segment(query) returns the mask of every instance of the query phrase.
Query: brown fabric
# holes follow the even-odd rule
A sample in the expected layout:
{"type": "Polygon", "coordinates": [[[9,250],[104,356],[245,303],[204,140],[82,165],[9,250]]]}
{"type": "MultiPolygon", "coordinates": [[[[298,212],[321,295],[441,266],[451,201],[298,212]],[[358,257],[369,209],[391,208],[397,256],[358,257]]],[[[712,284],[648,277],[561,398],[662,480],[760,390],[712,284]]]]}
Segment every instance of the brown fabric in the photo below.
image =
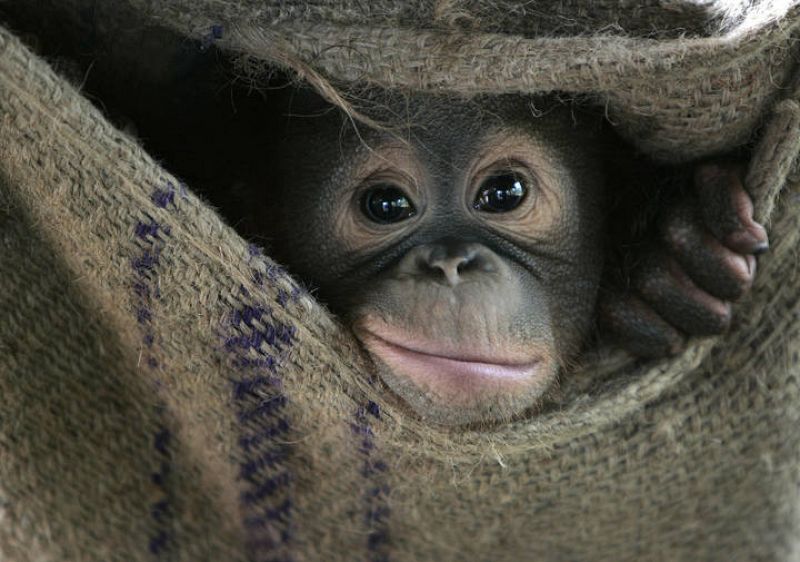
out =
{"type": "Polygon", "coordinates": [[[434,2],[284,2],[269,4],[254,0],[218,3],[176,0],[167,3],[150,0],[130,0],[142,13],[199,39],[239,52],[256,68],[263,59],[293,69],[319,86],[328,80],[437,91],[449,91],[465,95],[511,92],[591,92],[623,134],[656,158],[675,161],[709,155],[746,141],[766,108],[795,65],[790,46],[800,24],[800,9],[795,2],[742,2],[723,17],[722,2],[601,2],[555,1],[532,6],[526,2],[504,2],[445,0],[434,2]]]}
{"type": "Polygon", "coordinates": [[[800,184],[793,180],[800,136],[800,91],[779,87],[789,73],[794,13],[740,39],[723,40],[699,25],[685,35],[665,33],[656,40],[639,33],[539,38],[536,30],[495,37],[481,27],[458,40],[460,54],[449,65],[432,55],[433,65],[391,74],[415,56],[424,59],[452,38],[435,25],[421,25],[425,10],[375,20],[361,4],[265,4],[261,2],[142,2],[132,4],[199,38],[224,14],[223,46],[292,65],[313,79],[367,79],[417,88],[445,87],[463,92],[568,89],[622,99],[608,106],[634,136],[657,122],[658,135],[636,137],[652,154],[678,159],[736,146],[764,120],[748,177],[761,219],[771,219],[771,252],[759,261],[760,273],[751,297],[737,309],[737,325],[722,339],[697,342],[678,358],[645,366],[603,351],[589,355],[582,369],[563,380],[563,402],[536,417],[484,431],[446,431],[424,425],[386,395],[348,332],[262,252],[246,244],[207,207],[6,31],[0,31],[0,558],[11,560],[632,560],[799,560],[800,277],[798,271],[800,184]],[[374,69],[321,47],[357,37],[378,41],[374,69]],[[555,50],[540,53],[542,63],[573,60],[575,73],[521,62],[549,40],[555,50]],[[596,51],[563,50],[564,40],[602,47],[596,51]],[[682,57],[702,45],[706,51],[680,63],[668,61],[667,53],[682,57]],[[469,58],[496,77],[474,87],[483,72],[464,63],[469,58]],[[505,55],[492,61],[486,41],[505,55]],[[595,58],[578,65],[581,51],[595,58]],[[633,78],[645,86],[637,98],[633,78]],[[416,37],[413,51],[401,38],[416,37]],[[396,59],[385,51],[397,44],[396,59]]]}

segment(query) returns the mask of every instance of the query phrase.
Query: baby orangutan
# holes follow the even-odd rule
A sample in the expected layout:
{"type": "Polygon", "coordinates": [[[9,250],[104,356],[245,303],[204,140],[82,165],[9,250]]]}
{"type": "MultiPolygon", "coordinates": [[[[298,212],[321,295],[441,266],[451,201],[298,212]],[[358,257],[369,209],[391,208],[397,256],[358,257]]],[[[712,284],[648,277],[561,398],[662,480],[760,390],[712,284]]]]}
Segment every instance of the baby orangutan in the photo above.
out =
{"type": "Polygon", "coordinates": [[[631,245],[608,236],[617,225],[637,222],[634,217],[616,217],[611,195],[641,192],[660,179],[657,173],[638,174],[636,187],[614,179],[625,153],[599,117],[575,112],[554,97],[488,96],[468,101],[434,95],[367,92],[358,109],[382,126],[370,127],[330,106],[308,90],[269,89],[268,93],[230,86],[230,67],[217,68],[217,56],[164,29],[138,28],[126,33],[95,37],[93,49],[83,36],[68,48],[69,36],[52,35],[51,53],[71,53],[86,66],[79,72],[88,92],[125,123],[134,123],[146,147],[191,185],[204,191],[246,235],[267,235],[270,254],[319,291],[320,297],[349,324],[370,354],[383,381],[422,418],[449,426],[506,419],[523,414],[538,403],[599,327],[602,339],[615,339],[635,355],[657,357],[678,352],[688,336],[722,333],[730,321],[731,303],[748,290],[756,270],[755,254],[767,249],[766,231],[752,219],[752,205],[733,166],[710,163],[697,165],[693,178],[668,191],[681,195],[651,207],[658,212],[646,245],[631,245]],[[288,98],[295,99],[280,140],[275,139],[288,98]],[[619,267],[617,249],[623,248],[625,267],[619,267]]]}
{"type": "Polygon", "coordinates": [[[749,289],[755,270],[755,254],[767,249],[766,231],[752,220],[752,205],[734,168],[714,164],[698,165],[692,192],[661,211],[661,239],[637,259],[629,291],[604,291],[598,306],[606,238],[606,198],[609,143],[597,119],[576,119],[568,107],[555,105],[536,118],[529,97],[499,96],[467,101],[417,94],[407,97],[384,94],[374,95],[369,116],[388,125],[386,129],[355,125],[336,110],[317,111],[316,102],[299,101],[287,126],[280,195],[251,203],[258,216],[268,216],[273,252],[295,274],[318,287],[320,295],[352,328],[373,359],[383,381],[420,416],[432,422],[451,425],[507,419],[535,405],[556,379],[559,369],[580,351],[595,324],[595,309],[602,315],[600,324],[613,331],[626,346],[639,355],[660,356],[678,351],[687,336],[720,333],[730,321],[730,303],[749,289]]]}

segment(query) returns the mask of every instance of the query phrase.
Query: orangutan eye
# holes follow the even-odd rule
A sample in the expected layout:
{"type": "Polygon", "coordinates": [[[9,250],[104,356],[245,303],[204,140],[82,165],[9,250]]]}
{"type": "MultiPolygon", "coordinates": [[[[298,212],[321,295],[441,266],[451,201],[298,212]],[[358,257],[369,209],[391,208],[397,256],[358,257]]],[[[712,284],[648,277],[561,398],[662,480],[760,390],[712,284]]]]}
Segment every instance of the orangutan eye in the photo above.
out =
{"type": "Polygon", "coordinates": [[[412,203],[402,190],[390,184],[381,184],[373,187],[364,193],[361,199],[361,211],[372,222],[383,224],[391,224],[405,220],[415,215],[416,210],[412,203]]]}
{"type": "Polygon", "coordinates": [[[477,210],[492,213],[505,213],[513,210],[519,206],[526,197],[528,190],[526,179],[517,173],[510,171],[502,171],[486,178],[480,185],[473,207],[477,210]]]}

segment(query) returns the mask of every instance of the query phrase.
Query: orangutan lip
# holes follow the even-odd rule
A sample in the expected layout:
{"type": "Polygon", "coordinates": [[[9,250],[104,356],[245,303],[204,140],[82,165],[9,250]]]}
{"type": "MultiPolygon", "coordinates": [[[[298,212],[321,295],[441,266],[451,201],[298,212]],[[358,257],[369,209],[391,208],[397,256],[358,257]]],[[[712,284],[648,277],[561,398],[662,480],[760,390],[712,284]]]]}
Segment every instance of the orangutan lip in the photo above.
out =
{"type": "Polygon", "coordinates": [[[411,371],[427,368],[445,375],[456,375],[469,378],[474,377],[488,379],[521,379],[528,378],[536,368],[539,358],[523,362],[498,361],[494,359],[468,352],[461,354],[454,350],[439,351],[415,349],[389,341],[371,332],[361,334],[362,339],[369,350],[379,356],[383,360],[392,363],[399,363],[411,371]]]}

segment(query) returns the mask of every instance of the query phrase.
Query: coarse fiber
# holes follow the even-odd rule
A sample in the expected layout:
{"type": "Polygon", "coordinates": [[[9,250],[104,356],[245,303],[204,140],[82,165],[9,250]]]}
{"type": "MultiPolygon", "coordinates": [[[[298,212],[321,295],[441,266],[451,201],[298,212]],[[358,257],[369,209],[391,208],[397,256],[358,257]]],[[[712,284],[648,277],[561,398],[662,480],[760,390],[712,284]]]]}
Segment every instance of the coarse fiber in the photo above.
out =
{"type": "MultiPolygon", "coordinates": [[[[672,360],[640,364],[615,353],[591,353],[578,373],[564,379],[561,402],[537,416],[486,430],[446,430],[423,424],[386,395],[351,334],[261,250],[245,242],[185,185],[172,176],[7,29],[0,30],[0,559],[12,561],[114,560],[625,561],[799,560],[800,540],[800,269],[800,184],[796,169],[800,138],[800,90],[793,78],[800,9],[792,2],[662,2],[314,1],[131,0],[124,5],[154,22],[234,54],[252,72],[275,65],[294,71],[334,100],[352,83],[462,94],[560,91],[591,94],[628,139],[656,159],[678,163],[754,143],[747,180],[759,219],[769,223],[772,248],[763,258],[752,295],[736,309],[736,325],[723,337],[696,341],[672,360]]],[[[84,17],[94,1],[27,2],[45,17],[84,17]]],[[[14,0],[1,0],[0,9],[14,9],[14,0]]]]}

